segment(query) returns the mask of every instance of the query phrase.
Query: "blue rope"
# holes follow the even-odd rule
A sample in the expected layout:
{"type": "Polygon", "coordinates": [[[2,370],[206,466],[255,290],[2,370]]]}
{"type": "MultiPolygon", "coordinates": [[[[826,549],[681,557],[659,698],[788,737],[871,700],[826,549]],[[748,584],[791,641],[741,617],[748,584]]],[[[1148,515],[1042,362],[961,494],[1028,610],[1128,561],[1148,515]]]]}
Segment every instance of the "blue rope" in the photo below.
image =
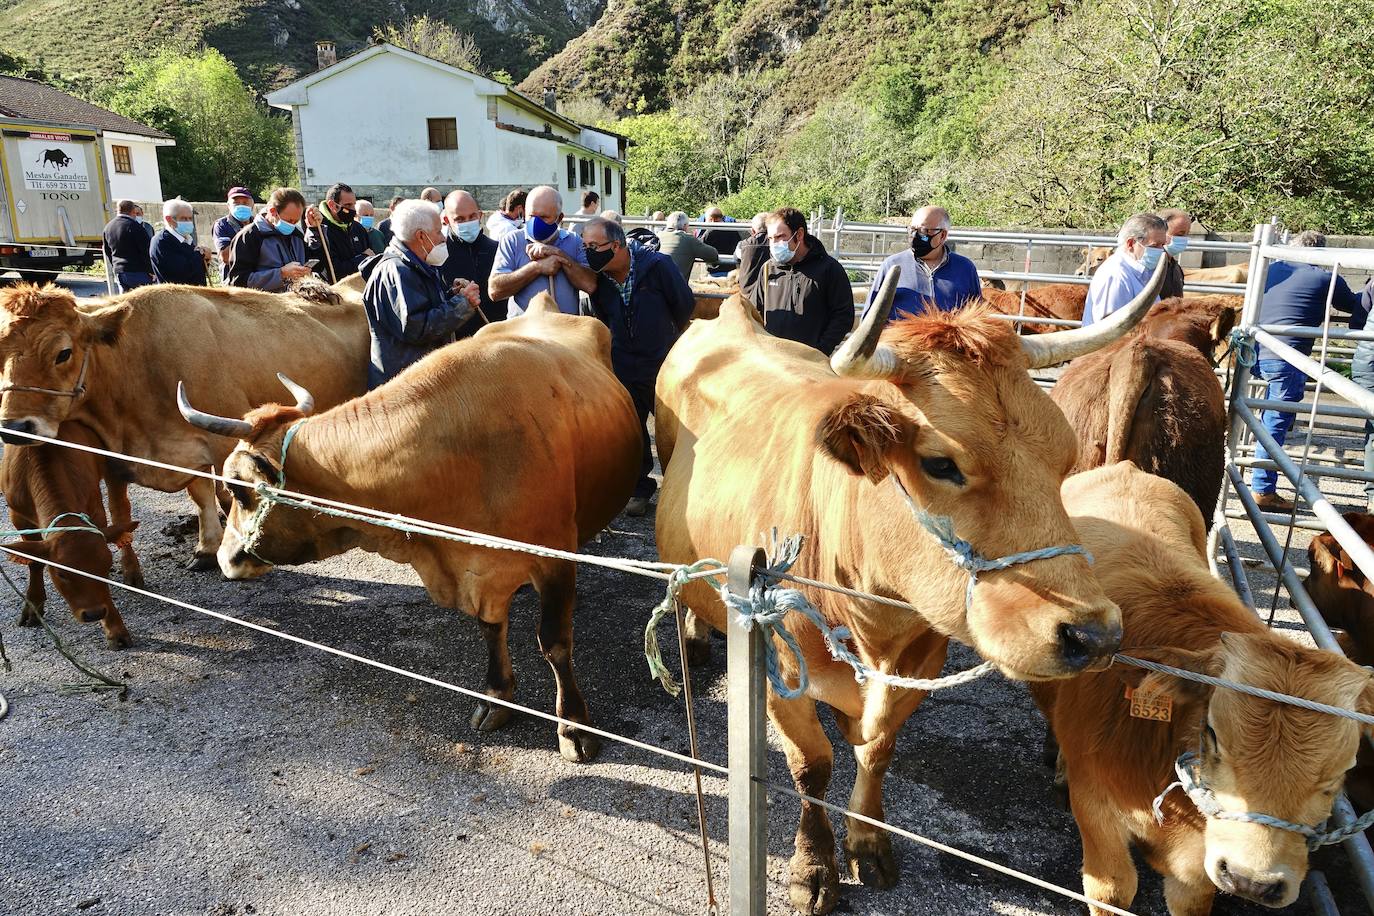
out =
{"type": "MultiPolygon", "coordinates": [[[[243,551],[261,562],[268,563],[256,553],[256,547],[261,535],[262,527],[274,502],[280,501],[269,497],[264,486],[257,487],[259,498],[259,504],[248,523],[248,532],[243,541],[243,551]]],[[[300,428],[308,418],[301,418],[292,424],[284,435],[281,447],[277,486],[284,489],[286,484],[286,460],[289,447],[300,428]]]]}
{"type": "Polygon", "coordinates": [[[952,520],[946,516],[934,516],[919,507],[894,474],[892,480],[917,520],[942,546],[953,563],[968,572],[970,576],[965,595],[966,608],[970,607],[979,572],[1002,570],[1015,565],[1066,555],[1081,555],[1091,564],[1095,560],[1083,546],[1075,544],[1055,546],[1016,553],[994,559],[985,558],[968,542],[955,534],[952,520]]]}
{"type": "Polygon", "coordinates": [[[1257,361],[1257,350],[1251,333],[1240,327],[1232,329],[1228,336],[1229,344],[1228,352],[1235,352],[1237,356],[1237,361],[1240,366],[1248,368],[1254,366],[1257,361]]]}
{"type": "Polygon", "coordinates": [[[1200,758],[1196,752],[1189,751],[1180,755],[1174,764],[1178,780],[1168,785],[1153,802],[1153,811],[1157,822],[1162,824],[1164,820],[1162,805],[1166,796],[1175,789],[1181,789],[1206,818],[1255,823],[1275,829],[1297,833],[1306,837],[1309,850],[1315,850],[1326,845],[1333,845],[1362,832],[1374,824],[1374,809],[1347,825],[1330,830],[1324,830],[1325,823],[1314,827],[1293,822],[1264,813],[1228,811],[1222,808],[1211,789],[1206,785],[1202,775],[1200,758]]]}
{"type": "Polygon", "coordinates": [[[105,532],[98,527],[86,513],[64,512],[54,517],[47,526],[30,529],[20,529],[0,531],[0,537],[8,537],[32,535],[45,536],[52,533],[59,533],[75,531],[85,531],[94,533],[104,536],[105,532]],[[58,520],[69,516],[84,521],[86,525],[60,526],[56,524],[58,520]]]}

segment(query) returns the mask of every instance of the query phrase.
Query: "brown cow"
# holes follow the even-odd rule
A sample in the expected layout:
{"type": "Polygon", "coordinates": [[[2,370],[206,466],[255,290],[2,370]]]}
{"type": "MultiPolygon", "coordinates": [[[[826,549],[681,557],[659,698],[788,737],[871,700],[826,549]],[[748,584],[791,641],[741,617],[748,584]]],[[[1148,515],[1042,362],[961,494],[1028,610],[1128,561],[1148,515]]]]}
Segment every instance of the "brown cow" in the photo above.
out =
{"type": "MultiPolygon", "coordinates": [[[[11,446],[33,443],[8,431],[56,436],[59,424],[78,422],[91,431],[104,449],[193,469],[209,470],[222,464],[234,442],[187,426],[174,414],[177,382],[182,379],[202,404],[221,413],[238,415],[277,396],[276,372],[283,371],[314,389],[321,404],[334,405],[365,390],[370,336],[356,285],[346,280],[324,301],[237,288],[215,289],[169,285],[149,286],[110,300],[78,305],[71,292],[55,286],[20,285],[0,292],[0,440],[11,446]]],[[[214,483],[182,473],[133,464],[135,482],[167,493],[185,489],[199,510],[199,535],[190,568],[210,569],[223,531],[214,483]]]]}
{"type": "Polygon", "coordinates": [[[1207,520],[1212,518],[1224,471],[1226,416],[1224,395],[1209,358],[1219,341],[1224,341],[1235,318],[1223,296],[1203,299],[1169,299],[1156,304],[1134,332],[1105,349],[1073,361],[1050,392],[1078,435],[1079,447],[1074,473],[1126,459],[1185,488],[1207,520]]]}
{"type": "MultiPolygon", "coordinates": [[[[991,304],[999,313],[1015,315],[1025,314],[1048,318],[1082,321],[1088,288],[1082,284],[1063,283],[1043,285],[1026,291],[1023,311],[1021,293],[984,287],[982,294],[983,300],[991,304]]],[[[1040,334],[1063,330],[1062,325],[1022,323],[1020,330],[1024,334],[1040,334]]]]}
{"type": "MultiPolygon", "coordinates": [[[[1293,902],[1308,868],[1305,836],[1253,823],[1203,817],[1183,791],[1164,794],[1162,825],[1153,818],[1152,802],[1175,778],[1175,760],[1184,752],[1201,750],[1201,777],[1227,812],[1258,812],[1312,827],[1326,820],[1345,773],[1354,760],[1361,729],[1356,722],[1134,668],[1116,667],[1070,680],[1031,684],[1031,691],[1050,722],[1061,749],[1073,811],[1082,838],[1084,894],[1114,906],[1130,908],[1138,885],[1129,845],[1136,843],[1150,865],[1165,876],[1165,896],[1172,916],[1201,916],[1209,912],[1217,888],[1272,907],[1293,902]],[[1123,680],[1145,695],[1167,696],[1173,705],[1168,721],[1131,717],[1123,680]]],[[[1361,712],[1374,712],[1374,682],[1368,672],[1332,653],[1305,647],[1271,630],[1207,569],[1204,520],[1184,493],[1171,483],[1124,463],[1071,477],[1063,487],[1064,502],[1084,542],[1096,558],[1094,570],[1108,596],[1120,604],[1125,626],[1124,653],[1361,712]]]]}
{"type": "MultiPolygon", "coordinates": [[[[967,642],[1014,679],[1067,677],[1111,653],[1119,636],[1116,609],[1104,600],[1084,558],[1069,554],[984,574],[968,599],[968,577],[914,517],[913,505],[951,520],[956,532],[990,557],[1075,541],[1057,492],[1077,453],[1071,429],[1026,371],[1089,351],[1121,335],[1150,305],[1163,272],[1130,308],[1110,318],[1110,325],[1023,338],[980,305],[948,313],[929,311],[886,327],[898,279],[893,270],[859,328],[828,362],[815,349],[769,335],[742,299],[727,301],[717,321],[693,323],[672,349],[658,377],[656,421],[664,478],[656,520],[661,557],[673,563],[724,555],[771,527],[808,538],[795,572],[914,603],[917,615],[820,591],[809,595],[829,623],[850,629],[854,651],[871,666],[908,676],[933,677],[943,665],[948,637],[967,642]]],[[[882,819],[882,782],[899,730],[925,693],[855,680],[852,669],[832,659],[815,628],[794,616],[785,623],[799,641],[811,676],[807,695],[786,702],[770,691],[767,703],[799,790],[822,798],[829,782],[834,753],[817,717],[816,700],[829,704],[859,763],[850,807],[861,814],[882,819]]],[[[833,833],[824,811],[804,802],[791,869],[790,900],[803,913],[825,913],[838,903],[838,877],[833,833]]],[[[849,868],[865,884],[891,886],[898,876],[887,834],[852,819],[844,842],[849,868]]],[[[681,593],[693,613],[692,642],[699,647],[708,634],[702,623],[724,630],[726,614],[715,589],[696,581],[681,593]]],[[[784,651],[783,670],[793,680],[797,673],[784,651]]]]}
{"type": "MultiPolygon", "coordinates": [[[[143,585],[142,569],[132,547],[132,533],[138,523],[131,520],[127,489],[130,478],[127,466],[111,464],[99,456],[51,444],[40,444],[30,448],[6,448],[0,463],[0,481],[13,525],[18,529],[83,526],[86,522],[65,513],[84,513],[102,533],[78,530],[54,532],[45,536],[25,535],[24,540],[3,545],[31,558],[26,601],[19,620],[20,626],[37,626],[46,598],[43,576],[45,568],[76,618],[84,623],[100,620],[108,643],[117,649],[129,646],[132,639],[113,601],[108,585],[43,564],[46,559],[108,579],[113,562],[107,542],[119,545],[123,580],[132,585],[143,585]],[[103,477],[107,486],[113,525],[108,520],[99,487],[103,477]]],[[[67,425],[62,429],[64,439],[84,445],[98,445],[94,435],[78,425],[67,425]]]]}
{"type": "MultiPolygon", "coordinates": [[[[560,314],[551,296],[540,293],[524,316],[484,326],[475,336],[440,349],[366,395],[296,425],[307,412],[308,393],[297,388],[297,408],[262,407],[235,421],[199,413],[182,399],[181,412],[194,425],[243,438],[225,464],[226,476],[277,485],[287,427],[297,428],[284,462],[288,488],[389,512],[571,551],[600,530],[625,506],[639,472],[641,432],[630,397],[611,372],[609,331],[597,319],[560,314]]],[[[571,562],[417,536],[354,521],[281,507],[264,507],[254,489],[235,484],[227,529],[217,559],[229,578],[256,578],[275,564],[298,564],[361,548],[415,568],[434,603],[477,616],[488,647],[488,695],[510,700],[515,682],[507,645],[509,605],[516,590],[529,581],[541,596],[539,644],[556,677],[558,714],[575,722],[591,723],[572,668],[575,567],[571,562]]],[[[571,761],[588,761],[600,746],[596,737],[560,724],[559,749],[571,761]]],[[[471,719],[480,730],[496,729],[511,717],[507,708],[482,702],[471,719]]]]}
{"type": "MultiPolygon", "coordinates": [[[[1312,600],[1329,626],[1339,629],[1337,636],[1350,659],[1361,666],[1374,666],[1374,585],[1354,564],[1350,557],[1330,533],[1321,533],[1308,544],[1309,574],[1304,584],[1312,600]]],[[[1374,808],[1374,750],[1362,742],[1355,769],[1347,776],[1347,790],[1353,803],[1360,809],[1374,808]]],[[[1367,543],[1374,544],[1374,516],[1362,513],[1347,513],[1342,516],[1367,543]]]]}

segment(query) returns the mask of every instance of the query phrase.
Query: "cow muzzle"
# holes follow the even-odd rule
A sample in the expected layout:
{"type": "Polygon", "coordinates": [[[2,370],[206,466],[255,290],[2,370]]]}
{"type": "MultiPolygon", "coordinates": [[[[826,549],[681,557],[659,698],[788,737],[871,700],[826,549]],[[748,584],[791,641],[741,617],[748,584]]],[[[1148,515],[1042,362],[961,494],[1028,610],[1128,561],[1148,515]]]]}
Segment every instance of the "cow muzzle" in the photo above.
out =
{"type": "Polygon", "coordinates": [[[1219,889],[1226,893],[1243,898],[1270,908],[1288,907],[1296,899],[1300,883],[1287,867],[1257,871],[1250,871],[1233,863],[1224,856],[1209,859],[1206,865],[1208,876],[1219,889]]]}
{"type": "Polygon", "coordinates": [[[1123,631],[1119,620],[1074,624],[1064,623],[1058,627],[1060,655],[1065,667],[1071,672],[1080,672],[1099,662],[1109,661],[1120,647],[1123,631]]]}
{"type": "Polygon", "coordinates": [[[24,435],[12,435],[18,433],[45,436],[51,438],[56,438],[57,434],[56,424],[45,418],[31,417],[15,418],[0,420],[0,441],[7,445],[32,445],[38,443],[24,435]]]}

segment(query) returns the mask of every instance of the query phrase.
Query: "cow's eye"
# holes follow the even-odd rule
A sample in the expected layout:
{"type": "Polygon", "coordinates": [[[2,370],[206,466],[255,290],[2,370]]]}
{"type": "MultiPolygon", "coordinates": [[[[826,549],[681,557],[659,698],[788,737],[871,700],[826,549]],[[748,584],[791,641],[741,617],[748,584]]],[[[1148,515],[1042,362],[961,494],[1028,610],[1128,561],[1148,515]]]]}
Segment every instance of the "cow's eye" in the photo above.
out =
{"type": "Polygon", "coordinates": [[[63,348],[58,354],[55,361],[55,364],[60,365],[64,363],[70,359],[72,355],[72,351],[71,348],[63,348]]]}
{"type": "Polygon", "coordinates": [[[964,486],[965,478],[954,461],[946,457],[931,457],[921,459],[922,470],[933,479],[948,481],[958,486],[964,486]]]}

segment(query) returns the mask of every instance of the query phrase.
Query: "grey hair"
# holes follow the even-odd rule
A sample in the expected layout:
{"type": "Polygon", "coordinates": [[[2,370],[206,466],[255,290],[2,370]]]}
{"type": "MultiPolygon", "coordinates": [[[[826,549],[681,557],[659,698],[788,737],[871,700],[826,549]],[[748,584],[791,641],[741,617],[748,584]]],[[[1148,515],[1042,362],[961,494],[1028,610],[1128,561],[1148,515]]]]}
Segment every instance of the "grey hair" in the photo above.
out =
{"type": "Polygon", "coordinates": [[[604,218],[613,222],[618,225],[622,225],[622,216],[618,211],[612,210],[603,210],[600,215],[604,218]]]}
{"type": "Polygon", "coordinates": [[[1152,213],[1137,213],[1124,222],[1118,234],[1118,243],[1124,245],[1128,240],[1133,239],[1143,242],[1149,235],[1155,232],[1167,233],[1168,229],[1167,223],[1158,216],[1152,213]]]}
{"type": "Polygon", "coordinates": [[[1326,235],[1316,230],[1306,230],[1294,236],[1290,244],[1301,247],[1326,247],[1327,243],[1326,235]]]}
{"type": "Polygon", "coordinates": [[[587,221],[583,228],[584,236],[586,231],[594,227],[599,227],[603,232],[608,242],[619,243],[622,247],[627,245],[627,238],[623,227],[618,223],[603,217],[597,217],[587,221]]]}
{"type": "Polygon", "coordinates": [[[164,201],[162,209],[162,213],[164,217],[175,217],[183,213],[190,215],[194,215],[194,209],[191,203],[179,197],[164,201]]]}
{"type": "Polygon", "coordinates": [[[688,215],[682,211],[674,211],[666,217],[666,228],[680,230],[685,230],[689,223],[688,215]]]}
{"type": "Polygon", "coordinates": [[[428,232],[433,239],[438,239],[441,225],[440,214],[429,201],[410,199],[401,202],[391,213],[391,223],[393,234],[403,242],[411,242],[420,231],[428,232]]]}

